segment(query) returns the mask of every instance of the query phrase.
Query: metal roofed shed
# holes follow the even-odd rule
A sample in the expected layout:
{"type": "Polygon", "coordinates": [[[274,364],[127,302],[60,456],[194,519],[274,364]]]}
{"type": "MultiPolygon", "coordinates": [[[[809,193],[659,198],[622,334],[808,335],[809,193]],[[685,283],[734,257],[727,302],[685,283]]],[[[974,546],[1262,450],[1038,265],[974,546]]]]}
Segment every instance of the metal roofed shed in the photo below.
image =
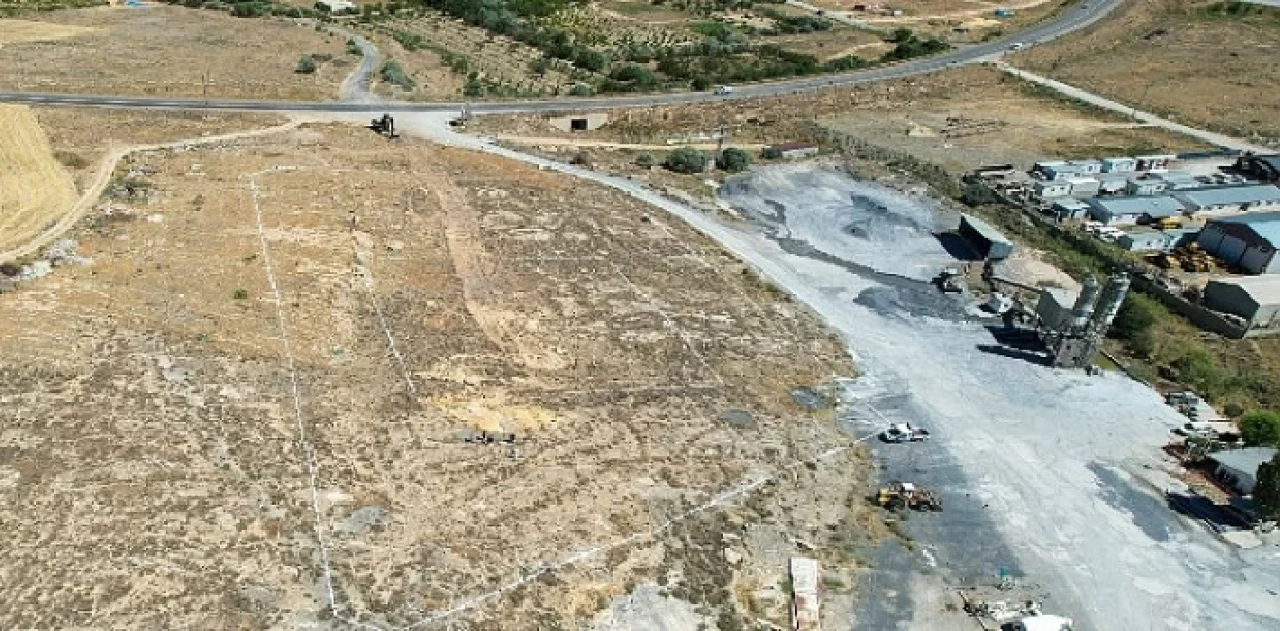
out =
{"type": "Polygon", "coordinates": [[[1246,214],[1210,220],[1197,239],[1197,243],[1207,251],[1220,258],[1229,265],[1235,265],[1252,274],[1263,274],[1280,273],[1280,257],[1276,254],[1280,246],[1280,212],[1246,214]]]}
{"type": "Polygon", "coordinates": [[[1272,185],[1253,185],[1198,189],[1177,192],[1176,196],[1186,204],[1191,211],[1204,213],[1273,210],[1280,210],[1280,187],[1272,185]]]}
{"type": "Polygon", "coordinates": [[[1009,240],[998,230],[983,220],[968,214],[962,214],[958,233],[977,250],[979,254],[985,258],[996,260],[1002,260],[1009,257],[1014,252],[1014,244],[1009,240]]]}
{"type": "Polygon", "coordinates": [[[1215,473],[1220,478],[1232,483],[1239,492],[1244,495],[1251,495],[1256,485],[1258,468],[1261,464],[1270,460],[1276,455],[1278,449],[1266,447],[1254,447],[1242,449],[1215,452],[1209,454],[1207,458],[1218,464],[1215,473]]]}
{"type": "Polygon", "coordinates": [[[1141,218],[1156,219],[1181,215],[1185,209],[1182,203],[1171,197],[1161,196],[1143,197],[1097,198],[1087,201],[1093,208],[1089,215],[1094,219],[1108,225],[1117,224],[1136,224],[1141,218]]]}

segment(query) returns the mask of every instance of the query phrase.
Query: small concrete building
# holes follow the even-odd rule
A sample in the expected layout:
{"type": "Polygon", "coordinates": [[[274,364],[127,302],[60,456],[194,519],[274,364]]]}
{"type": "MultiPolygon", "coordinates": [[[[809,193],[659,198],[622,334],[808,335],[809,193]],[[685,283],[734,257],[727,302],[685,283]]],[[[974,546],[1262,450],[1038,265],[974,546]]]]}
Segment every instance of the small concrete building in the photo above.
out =
{"type": "Polygon", "coordinates": [[[1166,184],[1166,190],[1180,190],[1200,188],[1204,185],[1194,177],[1191,173],[1184,171],[1168,171],[1160,173],[1151,173],[1148,177],[1160,180],[1166,184]]]}
{"type": "Polygon", "coordinates": [[[1070,187],[1070,195],[1077,198],[1093,197],[1098,194],[1100,187],[1100,183],[1097,179],[1090,177],[1073,177],[1066,180],[1070,187]]]}
{"type": "Polygon", "coordinates": [[[1128,231],[1117,240],[1118,245],[1129,251],[1143,252],[1170,251],[1193,240],[1196,230],[1170,230],[1136,229],[1128,231]]]}
{"type": "Polygon", "coordinates": [[[1280,187],[1273,185],[1248,185],[1240,186],[1205,188],[1178,192],[1174,195],[1184,203],[1193,215],[1210,216],[1228,214],[1247,211],[1251,212],[1280,210],[1280,187]]]}
{"type": "Polygon", "coordinates": [[[1039,162],[1034,165],[1033,171],[1040,173],[1046,180],[1061,180],[1076,177],[1095,175],[1102,172],[1102,162],[1097,160],[1081,160],[1079,161],[1051,161],[1039,162]]]}
{"type": "Polygon", "coordinates": [[[1161,179],[1148,177],[1138,177],[1136,178],[1130,178],[1126,184],[1125,191],[1128,195],[1141,196],[1150,196],[1159,194],[1163,192],[1168,188],[1168,184],[1161,179]]]}
{"type": "Polygon", "coordinates": [[[1052,206],[1052,211],[1057,220],[1074,219],[1081,219],[1087,216],[1088,212],[1091,207],[1088,203],[1074,198],[1064,198],[1054,202],[1052,206]]]}
{"type": "Polygon", "coordinates": [[[1035,195],[1041,199],[1051,199],[1069,196],[1071,191],[1071,184],[1066,181],[1054,181],[1037,181],[1033,188],[1035,195]]]}
{"type": "Polygon", "coordinates": [[[1001,232],[983,220],[969,214],[961,214],[961,221],[958,231],[959,235],[975,248],[979,254],[985,258],[993,260],[1002,260],[1012,255],[1015,246],[1001,232]]]}
{"type": "Polygon", "coordinates": [[[1071,325],[1073,318],[1073,307],[1078,297],[1077,293],[1069,289],[1051,287],[1045,289],[1040,293],[1036,307],[1036,314],[1039,318],[1040,324],[1044,329],[1061,331],[1066,329],[1071,325]]]}
{"type": "Polygon", "coordinates": [[[1099,195],[1115,195],[1124,193],[1128,185],[1129,177],[1123,173],[1108,174],[1104,173],[1096,177],[1099,182],[1099,195]]]}
{"type": "Polygon", "coordinates": [[[358,12],[358,7],[350,0],[317,0],[314,5],[315,10],[329,13],[335,15],[347,13],[354,13],[358,12]]]}
{"type": "Polygon", "coordinates": [[[1265,274],[1280,273],[1280,256],[1275,255],[1280,242],[1280,212],[1246,214],[1210,220],[1198,237],[1197,243],[1207,251],[1220,258],[1229,265],[1235,265],[1252,274],[1265,274]]]}
{"type": "Polygon", "coordinates": [[[1277,449],[1268,447],[1252,447],[1243,449],[1229,450],[1210,453],[1207,458],[1216,464],[1215,475],[1221,480],[1230,485],[1242,495],[1251,495],[1256,487],[1258,469],[1262,464],[1271,460],[1277,454],[1277,449]]]}
{"type": "Polygon", "coordinates": [[[1107,225],[1132,225],[1165,217],[1177,216],[1185,210],[1182,204],[1173,198],[1162,196],[1142,197],[1095,198],[1087,202],[1091,205],[1090,216],[1095,220],[1107,225]]]}
{"type": "Polygon", "coordinates": [[[578,114],[552,117],[547,119],[549,125],[559,131],[569,132],[574,131],[589,131],[598,129],[609,122],[609,114],[602,112],[578,114]]]}
{"type": "Polygon", "coordinates": [[[1203,303],[1210,309],[1239,316],[1247,322],[1250,329],[1266,329],[1280,327],[1280,276],[1260,276],[1256,277],[1228,277],[1211,279],[1203,291],[1203,303]]]}
{"type": "Polygon", "coordinates": [[[819,153],[819,146],[813,143],[795,142],[789,142],[766,147],[766,152],[776,152],[778,156],[784,159],[796,159],[815,156],[819,153]]]}
{"type": "Polygon", "coordinates": [[[1135,170],[1137,162],[1135,158],[1129,157],[1112,157],[1102,159],[1102,173],[1108,173],[1127,172],[1135,170]]]}

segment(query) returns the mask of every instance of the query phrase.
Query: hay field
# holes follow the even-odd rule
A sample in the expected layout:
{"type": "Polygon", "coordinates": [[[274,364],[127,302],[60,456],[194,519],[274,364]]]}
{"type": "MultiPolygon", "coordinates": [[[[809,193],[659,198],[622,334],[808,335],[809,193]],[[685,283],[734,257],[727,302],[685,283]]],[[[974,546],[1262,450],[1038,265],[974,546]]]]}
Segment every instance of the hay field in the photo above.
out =
{"type": "Polygon", "coordinates": [[[26,106],[0,105],[0,251],[4,251],[35,236],[75,203],[76,189],[71,176],[55,157],[47,137],[32,112],[26,106]]]}

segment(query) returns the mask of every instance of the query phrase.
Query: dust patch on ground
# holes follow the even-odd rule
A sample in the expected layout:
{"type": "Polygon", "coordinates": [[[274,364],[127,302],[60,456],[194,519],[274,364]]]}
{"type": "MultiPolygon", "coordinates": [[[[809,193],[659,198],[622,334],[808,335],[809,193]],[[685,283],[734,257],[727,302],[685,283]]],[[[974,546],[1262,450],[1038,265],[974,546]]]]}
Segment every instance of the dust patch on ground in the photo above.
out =
{"type": "Polygon", "coordinates": [[[32,112],[26,106],[0,105],[0,251],[5,251],[39,234],[50,221],[54,221],[71,207],[76,198],[75,186],[69,173],[57,160],[48,140],[32,112]]]}

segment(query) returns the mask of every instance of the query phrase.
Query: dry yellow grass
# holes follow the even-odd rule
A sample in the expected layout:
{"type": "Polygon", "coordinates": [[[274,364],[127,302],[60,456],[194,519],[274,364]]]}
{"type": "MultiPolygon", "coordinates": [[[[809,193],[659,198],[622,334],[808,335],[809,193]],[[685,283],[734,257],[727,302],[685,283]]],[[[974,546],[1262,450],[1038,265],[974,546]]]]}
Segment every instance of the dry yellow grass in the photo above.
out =
{"type": "Polygon", "coordinates": [[[1136,0],[1121,7],[1116,14],[1080,34],[1013,55],[1013,64],[1190,125],[1248,138],[1253,142],[1280,146],[1280,103],[1274,96],[1280,81],[1277,47],[1280,43],[1280,12],[1259,6],[1252,15],[1238,16],[1205,14],[1214,3],[1203,0],[1136,0]]]}
{"type": "Polygon", "coordinates": [[[90,27],[66,25],[16,19],[0,19],[0,45],[55,40],[91,33],[97,29],[90,27]]]}
{"type": "Polygon", "coordinates": [[[24,106],[0,105],[0,251],[31,239],[75,202],[76,192],[71,176],[55,158],[47,138],[33,114],[24,106]]]}

